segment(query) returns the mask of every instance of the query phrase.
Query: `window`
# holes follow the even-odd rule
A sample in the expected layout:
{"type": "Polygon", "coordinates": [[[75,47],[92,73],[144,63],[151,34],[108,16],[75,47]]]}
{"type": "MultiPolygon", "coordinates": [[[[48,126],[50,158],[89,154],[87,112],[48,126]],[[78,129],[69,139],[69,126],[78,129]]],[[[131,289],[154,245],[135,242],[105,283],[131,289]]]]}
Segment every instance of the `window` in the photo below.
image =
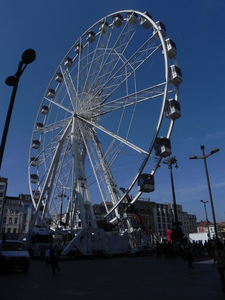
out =
{"type": "Polygon", "coordinates": [[[18,215],[19,214],[19,210],[16,210],[16,214],[18,215]]]}
{"type": "Polygon", "coordinates": [[[3,222],[4,223],[6,223],[6,217],[4,217],[3,222]]]}
{"type": "Polygon", "coordinates": [[[0,184],[0,190],[2,191],[3,190],[4,192],[5,186],[5,185],[0,184]]]}
{"type": "Polygon", "coordinates": [[[15,227],[13,230],[13,233],[16,233],[17,231],[17,229],[15,227]]]}
{"type": "Polygon", "coordinates": [[[9,227],[7,232],[10,233],[11,233],[11,227],[10,229],[9,227]]]}
{"type": "Polygon", "coordinates": [[[14,224],[17,224],[18,222],[18,218],[16,218],[15,217],[14,224]]]}
{"type": "Polygon", "coordinates": [[[12,218],[10,216],[9,221],[10,225],[12,222],[12,218]]]}
{"type": "Polygon", "coordinates": [[[14,214],[14,210],[12,208],[10,211],[11,216],[12,215],[14,214]]]}

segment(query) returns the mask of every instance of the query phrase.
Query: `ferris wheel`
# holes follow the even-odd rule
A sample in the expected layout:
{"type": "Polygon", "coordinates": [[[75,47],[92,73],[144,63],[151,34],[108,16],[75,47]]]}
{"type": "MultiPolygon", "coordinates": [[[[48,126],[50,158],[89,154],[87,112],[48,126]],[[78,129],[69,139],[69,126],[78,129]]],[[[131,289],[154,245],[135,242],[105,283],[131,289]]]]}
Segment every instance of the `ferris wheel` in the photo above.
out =
{"type": "Polygon", "coordinates": [[[132,195],[133,202],[144,192],[154,191],[154,181],[145,188],[138,188],[136,184],[143,174],[152,179],[159,165],[162,158],[171,154],[170,138],[175,120],[181,116],[178,99],[179,85],[182,81],[182,75],[177,63],[176,56],[177,52],[176,45],[167,35],[165,25],[159,21],[155,22],[147,12],[143,13],[132,10],[123,10],[106,16],[94,24],[78,38],[66,54],[56,70],[47,88],[38,111],[32,135],[29,156],[29,184],[33,203],[39,218],[45,221],[52,218],[58,219],[63,210],[66,214],[65,225],[69,224],[74,228],[90,226],[96,227],[92,204],[104,202],[108,216],[114,209],[118,213],[116,208],[125,198],[128,193],[132,195]],[[120,186],[125,188],[126,192],[121,194],[120,186]],[[110,210],[107,203],[112,203],[110,210]],[[79,218],[82,224],[77,224],[79,218]]]}

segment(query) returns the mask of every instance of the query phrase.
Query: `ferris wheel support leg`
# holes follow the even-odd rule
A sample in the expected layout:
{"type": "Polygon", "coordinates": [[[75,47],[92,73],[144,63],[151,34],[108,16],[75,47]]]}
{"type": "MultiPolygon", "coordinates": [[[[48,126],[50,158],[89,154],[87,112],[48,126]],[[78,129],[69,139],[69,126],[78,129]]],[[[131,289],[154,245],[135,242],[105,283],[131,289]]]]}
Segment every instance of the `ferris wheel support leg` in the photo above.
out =
{"type": "Polygon", "coordinates": [[[77,183],[77,196],[80,212],[80,216],[82,227],[82,228],[86,228],[87,226],[87,221],[85,212],[84,199],[82,191],[82,186],[81,188],[82,183],[78,178],[77,183]]]}
{"type": "MultiPolygon", "coordinates": [[[[108,188],[108,189],[112,203],[115,205],[120,198],[120,195],[115,181],[109,166],[106,159],[105,160],[105,155],[100,142],[96,134],[92,128],[92,139],[94,143],[99,160],[100,163],[105,177],[105,182],[108,188]]],[[[118,209],[115,209],[115,214],[118,219],[120,219],[120,215],[119,214],[118,209]]]]}
{"type": "Polygon", "coordinates": [[[89,210],[91,222],[91,227],[96,228],[97,228],[97,225],[94,217],[94,213],[92,204],[90,195],[89,190],[86,183],[85,182],[85,186],[84,186],[86,198],[89,205],[89,210]]]}
{"type": "Polygon", "coordinates": [[[44,219],[47,212],[48,203],[49,201],[52,189],[53,183],[57,169],[58,164],[60,157],[60,155],[63,145],[65,139],[68,134],[69,128],[70,130],[71,123],[69,123],[66,128],[58,144],[56,149],[55,154],[48,172],[45,182],[43,186],[42,192],[40,196],[39,201],[36,208],[36,211],[32,220],[30,228],[32,228],[35,224],[40,213],[40,208],[42,204],[42,202],[45,197],[46,191],[47,193],[47,197],[45,200],[45,205],[44,210],[41,217],[41,223],[42,223],[44,219]]]}

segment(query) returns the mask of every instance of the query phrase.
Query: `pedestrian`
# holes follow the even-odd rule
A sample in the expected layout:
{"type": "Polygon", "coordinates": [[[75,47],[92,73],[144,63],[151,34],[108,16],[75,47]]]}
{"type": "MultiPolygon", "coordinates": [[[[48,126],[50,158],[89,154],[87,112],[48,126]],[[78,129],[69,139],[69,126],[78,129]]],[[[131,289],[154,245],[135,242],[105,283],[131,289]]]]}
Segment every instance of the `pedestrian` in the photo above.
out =
{"type": "Polygon", "coordinates": [[[161,258],[160,257],[161,252],[160,247],[160,245],[158,241],[156,243],[156,251],[157,259],[161,258]]]}
{"type": "Polygon", "coordinates": [[[59,272],[60,271],[59,264],[59,256],[58,249],[57,245],[55,245],[50,253],[50,258],[52,269],[53,274],[55,274],[55,273],[56,268],[59,272]]]}
{"type": "Polygon", "coordinates": [[[50,262],[50,247],[46,250],[45,255],[45,259],[46,267],[50,262]]]}
{"type": "Polygon", "coordinates": [[[188,241],[185,247],[185,257],[188,262],[188,264],[189,268],[193,268],[192,264],[194,260],[194,258],[192,249],[192,245],[190,241],[188,241]]]}
{"type": "Polygon", "coordinates": [[[221,286],[222,290],[225,294],[225,280],[224,276],[225,262],[225,254],[224,245],[219,241],[217,241],[216,245],[216,249],[214,251],[214,262],[213,266],[215,266],[215,262],[217,261],[218,273],[219,271],[221,286]]]}

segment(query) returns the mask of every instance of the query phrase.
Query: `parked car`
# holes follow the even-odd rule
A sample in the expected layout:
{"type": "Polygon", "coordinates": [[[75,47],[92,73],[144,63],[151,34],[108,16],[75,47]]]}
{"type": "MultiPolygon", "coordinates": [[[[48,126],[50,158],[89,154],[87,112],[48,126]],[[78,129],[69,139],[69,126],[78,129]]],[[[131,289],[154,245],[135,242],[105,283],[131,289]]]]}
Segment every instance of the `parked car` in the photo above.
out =
{"type": "Polygon", "coordinates": [[[0,271],[6,272],[11,270],[14,269],[21,269],[23,273],[27,273],[29,268],[30,262],[30,256],[24,243],[20,241],[14,240],[6,240],[4,241],[0,241],[0,271]]]}

